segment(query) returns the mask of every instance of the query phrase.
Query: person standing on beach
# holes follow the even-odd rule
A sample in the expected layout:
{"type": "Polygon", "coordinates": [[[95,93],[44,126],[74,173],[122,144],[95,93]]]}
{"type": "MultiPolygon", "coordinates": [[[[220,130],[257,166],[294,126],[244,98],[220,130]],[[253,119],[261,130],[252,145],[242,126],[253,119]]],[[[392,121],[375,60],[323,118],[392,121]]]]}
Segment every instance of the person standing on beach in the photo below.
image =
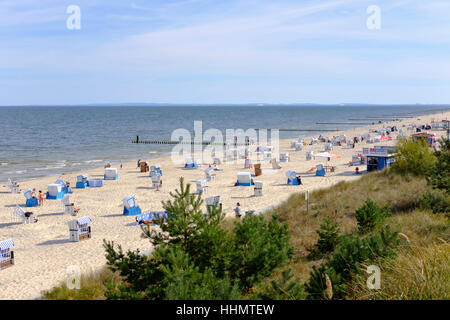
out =
{"type": "Polygon", "coordinates": [[[236,217],[236,218],[240,218],[242,214],[241,211],[240,203],[237,203],[236,208],[234,209],[236,217]]]}
{"type": "Polygon", "coordinates": [[[39,206],[43,206],[44,202],[44,195],[40,189],[39,191],[39,206]]]}

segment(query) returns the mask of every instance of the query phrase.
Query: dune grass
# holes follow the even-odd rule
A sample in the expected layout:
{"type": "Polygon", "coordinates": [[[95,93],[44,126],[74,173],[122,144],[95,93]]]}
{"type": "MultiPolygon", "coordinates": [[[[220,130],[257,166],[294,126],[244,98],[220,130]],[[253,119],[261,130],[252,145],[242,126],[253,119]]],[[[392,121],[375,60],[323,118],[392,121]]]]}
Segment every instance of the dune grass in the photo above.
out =
{"type": "Polygon", "coordinates": [[[381,288],[378,290],[369,290],[366,284],[367,276],[360,276],[356,277],[349,291],[349,298],[353,299],[364,300],[370,299],[379,300],[446,300],[450,299],[450,244],[446,243],[437,243],[427,246],[422,246],[418,247],[412,246],[401,250],[395,259],[384,260],[379,263],[381,271],[381,288]]]}
{"type": "Polygon", "coordinates": [[[65,283],[48,291],[44,291],[42,297],[43,300],[104,300],[105,298],[104,294],[106,289],[106,284],[108,280],[113,279],[118,280],[118,277],[105,267],[100,270],[86,274],[81,275],[80,284],[80,289],[69,289],[65,283]]]}

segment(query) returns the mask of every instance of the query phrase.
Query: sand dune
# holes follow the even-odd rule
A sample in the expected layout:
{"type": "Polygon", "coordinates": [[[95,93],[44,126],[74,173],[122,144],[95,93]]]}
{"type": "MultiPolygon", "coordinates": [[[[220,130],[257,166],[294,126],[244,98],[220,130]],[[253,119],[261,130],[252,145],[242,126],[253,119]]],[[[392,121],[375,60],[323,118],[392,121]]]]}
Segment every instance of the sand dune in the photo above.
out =
{"type": "MultiPolygon", "coordinates": [[[[16,264],[12,267],[0,271],[0,299],[31,299],[39,297],[42,290],[49,289],[65,280],[67,267],[74,265],[80,266],[82,273],[98,269],[106,263],[103,239],[112,240],[122,245],[124,249],[134,249],[149,250],[151,245],[148,240],[141,238],[140,228],[135,225],[134,217],[122,215],[123,206],[121,199],[128,195],[135,195],[139,206],[145,211],[156,211],[162,209],[161,201],[169,199],[169,192],[178,187],[178,179],[182,175],[188,183],[204,177],[204,170],[186,170],[172,163],[168,158],[147,159],[150,165],[159,164],[163,171],[163,188],[158,192],[151,188],[151,178],[137,169],[136,162],[123,163],[123,168],[119,170],[119,181],[104,181],[102,188],[75,189],[70,199],[82,209],[77,217],[88,216],[92,218],[93,239],[74,243],[68,241],[68,221],[74,218],[64,213],[60,200],[46,200],[42,208],[29,208],[39,217],[39,222],[25,225],[11,222],[11,214],[16,204],[25,207],[24,189],[33,188],[46,192],[48,184],[53,183],[58,177],[48,177],[35,180],[19,182],[22,192],[18,194],[11,194],[5,186],[0,186],[0,240],[14,239],[16,264]]],[[[308,146],[297,152],[290,149],[290,139],[281,141],[279,150],[290,152],[290,162],[281,163],[282,169],[272,170],[270,163],[262,163],[263,175],[255,179],[264,183],[263,197],[253,197],[253,187],[234,187],[237,171],[254,171],[243,169],[243,160],[239,163],[224,164],[220,166],[224,171],[217,172],[217,180],[209,183],[209,192],[206,196],[220,195],[225,213],[232,216],[236,202],[240,202],[243,210],[262,210],[286,200],[291,194],[330,186],[340,181],[357,179],[353,168],[346,165],[351,159],[352,154],[362,151],[362,148],[375,145],[363,142],[356,145],[355,150],[344,147],[333,147],[333,153],[339,154],[342,158],[330,160],[330,164],[336,167],[336,171],[321,178],[306,172],[320,162],[326,162],[323,158],[309,161],[305,161],[306,150],[323,151],[323,144],[308,146]],[[294,170],[302,174],[303,186],[287,186],[285,173],[288,170],[294,170]]],[[[429,123],[432,118],[440,120],[450,116],[450,112],[426,116],[391,123],[399,128],[404,124],[414,122],[418,124],[429,123]]],[[[350,137],[368,132],[368,127],[353,130],[330,133],[326,136],[338,135],[343,133],[350,137]]],[[[81,173],[88,173],[91,179],[103,179],[104,167],[81,173]]],[[[62,175],[62,179],[70,181],[75,186],[77,173],[62,175]]],[[[394,145],[396,134],[392,134],[394,140],[375,144],[376,145],[394,145]]],[[[378,124],[369,127],[375,130],[387,125],[378,124]]],[[[443,135],[444,131],[437,131],[436,134],[443,135]]],[[[361,171],[365,172],[365,166],[361,166],[361,171]]]]}

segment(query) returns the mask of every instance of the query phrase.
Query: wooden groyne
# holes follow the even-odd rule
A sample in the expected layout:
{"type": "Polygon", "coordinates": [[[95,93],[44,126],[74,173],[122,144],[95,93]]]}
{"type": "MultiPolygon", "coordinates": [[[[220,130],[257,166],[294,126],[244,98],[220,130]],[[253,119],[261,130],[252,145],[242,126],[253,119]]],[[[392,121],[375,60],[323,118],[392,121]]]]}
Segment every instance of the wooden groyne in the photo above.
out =
{"type": "Polygon", "coordinates": [[[240,146],[248,146],[252,144],[248,142],[244,143],[233,143],[235,142],[229,143],[225,142],[221,143],[216,142],[204,141],[199,142],[195,141],[189,141],[181,140],[183,141],[161,140],[141,140],[138,135],[135,140],[132,140],[132,143],[139,144],[149,144],[170,145],[175,145],[179,144],[190,145],[208,145],[225,146],[229,145],[240,146]]]}
{"type": "MultiPolygon", "coordinates": [[[[277,129],[278,131],[283,132],[314,132],[327,131],[331,132],[332,131],[340,131],[340,129],[325,129],[319,128],[321,129],[277,129]]],[[[272,129],[268,129],[258,128],[254,130],[270,130],[272,129]]]]}

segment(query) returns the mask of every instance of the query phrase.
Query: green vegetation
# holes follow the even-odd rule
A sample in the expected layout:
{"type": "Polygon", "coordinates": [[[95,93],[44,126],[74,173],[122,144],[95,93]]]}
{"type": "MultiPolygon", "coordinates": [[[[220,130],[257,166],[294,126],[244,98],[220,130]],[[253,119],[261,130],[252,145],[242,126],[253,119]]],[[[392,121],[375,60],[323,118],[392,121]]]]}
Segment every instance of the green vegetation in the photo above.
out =
{"type": "Polygon", "coordinates": [[[330,188],[309,192],[310,214],[306,213],[304,194],[294,194],[286,201],[263,216],[247,216],[239,222],[225,218],[218,208],[209,209],[207,216],[201,214],[201,197],[189,194],[189,187],[181,181],[179,190],[172,194],[172,200],[164,203],[165,210],[172,213],[161,229],[143,227],[143,235],[156,246],[151,256],[144,256],[138,251],[123,252],[119,245],[105,241],[108,268],[95,276],[84,277],[81,290],[67,290],[64,285],[44,294],[46,299],[279,299],[449,299],[450,283],[449,243],[450,238],[448,178],[448,142],[441,142],[440,151],[429,154],[420,140],[415,146],[408,141],[401,141],[400,163],[390,170],[368,174],[355,181],[338,183],[330,188]],[[367,265],[378,265],[382,271],[381,290],[372,290],[367,287],[367,265]],[[410,172],[408,161],[420,165],[410,172]],[[425,164],[420,163],[425,155],[425,164]]]}
{"type": "Polygon", "coordinates": [[[376,203],[369,199],[368,199],[361,208],[357,209],[355,213],[355,217],[358,223],[358,228],[359,232],[363,234],[371,231],[378,226],[383,222],[384,218],[390,214],[387,210],[382,210],[376,203]]]}
{"type": "Polygon", "coordinates": [[[317,232],[319,238],[317,242],[314,246],[309,256],[311,258],[320,258],[334,250],[336,246],[339,242],[339,235],[340,231],[339,227],[335,221],[334,222],[332,218],[328,217],[323,220],[323,222],[317,232]]]}
{"type": "Polygon", "coordinates": [[[241,223],[236,223],[231,233],[221,229],[221,223],[224,217],[220,208],[209,208],[207,215],[203,215],[201,209],[202,201],[201,196],[189,193],[190,185],[185,186],[182,178],[180,178],[180,189],[171,194],[173,200],[162,203],[169,216],[167,222],[159,230],[144,228],[143,236],[149,239],[156,246],[152,256],[143,256],[137,251],[123,252],[119,245],[116,252],[114,243],[105,241],[105,248],[107,252],[107,263],[112,272],[119,274],[122,279],[120,283],[109,283],[106,298],[113,299],[235,299],[247,293],[249,289],[271,275],[274,269],[286,262],[294,251],[290,245],[290,237],[287,224],[280,224],[276,215],[272,216],[266,223],[264,216],[246,216],[241,223]]]}
{"type": "Polygon", "coordinates": [[[437,161],[434,168],[429,176],[429,180],[433,187],[444,191],[448,194],[450,194],[450,140],[445,139],[441,139],[439,142],[440,146],[438,151],[435,152],[435,154],[437,161]]]}
{"type": "Polygon", "coordinates": [[[426,176],[430,174],[435,167],[437,159],[436,156],[430,148],[426,139],[422,138],[417,140],[409,139],[401,139],[397,146],[395,161],[391,169],[401,174],[410,174],[418,176],[426,176]]]}

